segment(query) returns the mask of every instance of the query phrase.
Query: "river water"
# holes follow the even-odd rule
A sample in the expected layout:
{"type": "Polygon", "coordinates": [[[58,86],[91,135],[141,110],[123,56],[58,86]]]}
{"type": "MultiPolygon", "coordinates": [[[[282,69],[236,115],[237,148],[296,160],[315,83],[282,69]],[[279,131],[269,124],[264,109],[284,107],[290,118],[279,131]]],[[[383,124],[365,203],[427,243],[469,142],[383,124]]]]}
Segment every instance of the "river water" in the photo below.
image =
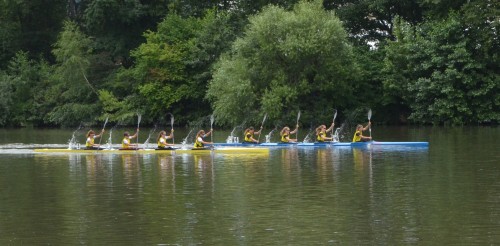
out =
{"type": "MultiPolygon", "coordinates": [[[[376,244],[380,245],[429,244],[491,245],[500,243],[500,127],[441,128],[437,127],[379,127],[373,129],[372,135],[379,141],[429,141],[429,148],[331,148],[272,148],[268,154],[241,155],[221,154],[61,154],[33,153],[31,148],[65,146],[73,130],[49,129],[0,129],[0,245],[110,245],[345,245],[376,244]]],[[[224,141],[228,132],[216,132],[215,141],[224,141]]],[[[188,131],[176,131],[177,142],[188,131]]],[[[147,132],[141,131],[141,142],[145,140],[147,132]]]]}

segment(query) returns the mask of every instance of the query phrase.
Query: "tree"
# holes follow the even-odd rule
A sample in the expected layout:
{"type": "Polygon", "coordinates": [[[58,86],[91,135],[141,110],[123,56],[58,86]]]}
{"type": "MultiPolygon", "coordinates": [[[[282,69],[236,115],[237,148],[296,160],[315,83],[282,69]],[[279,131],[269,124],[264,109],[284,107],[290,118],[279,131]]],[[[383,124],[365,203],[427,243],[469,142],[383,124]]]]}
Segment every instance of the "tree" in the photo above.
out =
{"type": "Polygon", "coordinates": [[[498,47],[491,43],[498,43],[498,38],[494,37],[479,39],[474,35],[484,32],[492,34],[498,30],[494,22],[480,21],[481,25],[465,22],[461,13],[451,13],[447,19],[427,22],[415,27],[403,22],[398,27],[397,41],[388,45],[385,69],[388,74],[384,82],[388,93],[396,99],[401,97],[412,111],[409,117],[413,121],[423,123],[447,123],[452,124],[483,123],[498,122],[500,118],[500,80],[498,74],[498,55],[498,47]],[[486,47],[485,53],[477,52],[486,47]]]}
{"type": "Polygon", "coordinates": [[[151,30],[168,14],[171,1],[169,0],[146,1],[132,0],[113,1],[109,0],[92,0],[84,4],[82,22],[84,29],[88,35],[95,38],[94,48],[100,52],[108,52],[111,58],[128,66],[132,65],[129,56],[130,50],[134,49],[145,41],[142,35],[146,30],[151,30]]]}
{"type": "Polygon", "coordinates": [[[46,89],[48,80],[52,71],[49,65],[43,61],[39,62],[29,59],[27,52],[18,52],[11,60],[7,69],[4,73],[0,72],[0,88],[1,93],[0,98],[0,107],[2,110],[2,115],[0,118],[0,125],[6,125],[23,126],[29,124],[39,125],[43,124],[44,115],[49,111],[44,106],[44,102],[39,99],[46,89]]]}
{"type": "Polygon", "coordinates": [[[47,102],[55,106],[48,115],[47,121],[59,125],[77,125],[81,122],[93,122],[98,117],[99,107],[97,99],[97,90],[94,85],[90,82],[86,76],[90,63],[92,41],[85,35],[80,30],[76,24],[70,21],[65,22],[63,32],[61,33],[53,51],[56,61],[55,70],[51,80],[50,90],[47,91],[47,102]],[[58,97],[50,97],[57,93],[58,97]]]}
{"type": "Polygon", "coordinates": [[[395,17],[398,16],[406,21],[414,24],[419,23],[422,19],[422,10],[417,1],[411,0],[345,0],[339,1],[325,0],[324,5],[326,9],[331,9],[335,10],[341,20],[344,22],[346,30],[350,33],[352,39],[363,44],[367,42],[378,42],[387,39],[394,39],[393,29],[395,17]]]}
{"type": "Polygon", "coordinates": [[[33,57],[37,57],[41,56],[48,60],[52,58],[50,52],[52,43],[57,39],[57,35],[60,30],[62,25],[62,21],[65,17],[65,5],[64,1],[35,0],[5,0],[0,2],[0,68],[4,67],[13,56],[19,51],[24,51],[33,57]]]}
{"type": "Polygon", "coordinates": [[[351,49],[346,40],[347,36],[339,20],[333,12],[325,11],[319,2],[311,2],[301,1],[290,12],[278,6],[268,6],[260,13],[250,18],[250,23],[243,36],[235,41],[230,53],[220,59],[206,95],[211,101],[218,121],[234,124],[258,113],[268,113],[270,117],[275,119],[288,116],[287,112],[296,112],[300,109],[308,109],[310,114],[305,116],[312,120],[314,114],[317,120],[324,120],[321,115],[331,111],[333,106],[342,107],[351,99],[352,92],[350,82],[354,77],[356,67],[353,62],[351,49]]]}
{"type": "MultiPolygon", "coordinates": [[[[223,12],[208,11],[203,18],[184,18],[179,15],[171,14],[158,25],[156,32],[149,31],[144,34],[147,41],[134,50],[131,55],[135,61],[135,65],[128,69],[121,69],[117,74],[113,83],[113,91],[107,91],[104,98],[115,98],[107,101],[112,105],[117,105],[110,102],[125,100],[129,101],[124,105],[132,105],[146,113],[145,117],[152,120],[157,119],[169,112],[179,115],[178,121],[192,120],[210,113],[210,106],[204,101],[204,95],[208,82],[211,78],[212,65],[219,57],[221,53],[226,51],[235,37],[235,29],[231,25],[231,16],[223,12]],[[186,112],[191,112],[187,116],[186,112]]],[[[116,106],[113,112],[118,113],[127,111],[116,106]]]]}

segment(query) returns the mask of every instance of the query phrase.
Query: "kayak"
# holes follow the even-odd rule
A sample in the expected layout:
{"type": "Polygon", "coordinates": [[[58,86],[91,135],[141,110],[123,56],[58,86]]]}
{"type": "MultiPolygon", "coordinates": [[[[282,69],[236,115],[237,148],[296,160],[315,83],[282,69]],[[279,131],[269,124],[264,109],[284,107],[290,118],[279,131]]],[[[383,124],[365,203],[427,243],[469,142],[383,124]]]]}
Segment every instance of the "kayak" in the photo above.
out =
{"type": "Polygon", "coordinates": [[[410,146],[417,147],[428,147],[429,143],[427,142],[385,142],[373,141],[370,141],[366,142],[332,142],[310,143],[299,143],[298,146],[323,146],[344,147],[359,147],[380,146],[405,146],[412,147],[410,146]]]}
{"type": "Polygon", "coordinates": [[[238,148],[190,148],[186,149],[180,148],[154,149],[52,149],[48,148],[44,149],[34,149],[33,151],[37,153],[88,153],[119,154],[170,154],[178,153],[195,154],[210,153],[233,154],[269,154],[269,148],[258,148],[240,147],[238,148]]]}
{"type": "Polygon", "coordinates": [[[428,147],[429,143],[427,142],[388,142],[370,141],[368,142],[358,142],[354,143],[350,142],[321,142],[305,143],[301,142],[297,143],[263,143],[259,144],[253,143],[218,143],[210,144],[211,146],[238,147],[248,147],[250,146],[255,147],[259,146],[266,147],[291,147],[295,146],[304,147],[326,147],[330,146],[335,147],[357,147],[380,146],[399,146],[428,147]]]}
{"type": "Polygon", "coordinates": [[[205,144],[208,146],[228,147],[258,147],[260,146],[265,147],[282,146],[284,147],[297,145],[300,143],[259,143],[261,144],[253,143],[215,143],[211,144],[205,144]]]}

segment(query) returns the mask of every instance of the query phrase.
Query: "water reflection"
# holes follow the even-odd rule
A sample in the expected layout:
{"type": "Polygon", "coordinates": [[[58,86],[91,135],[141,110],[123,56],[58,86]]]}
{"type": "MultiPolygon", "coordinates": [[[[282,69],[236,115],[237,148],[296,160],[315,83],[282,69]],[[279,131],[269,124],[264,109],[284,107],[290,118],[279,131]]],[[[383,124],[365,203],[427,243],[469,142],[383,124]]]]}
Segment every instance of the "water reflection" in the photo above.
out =
{"type": "MultiPolygon", "coordinates": [[[[86,177],[87,177],[86,181],[87,187],[97,187],[97,180],[99,175],[98,174],[104,173],[103,169],[102,159],[101,161],[102,156],[100,155],[89,155],[85,157],[86,163],[86,177]]],[[[73,161],[75,163],[74,166],[78,165],[82,161],[79,160],[75,161],[77,162],[73,161]]],[[[72,162],[70,158],[70,163],[72,162]]]]}
{"type": "Polygon", "coordinates": [[[284,148],[279,150],[280,155],[281,159],[283,174],[285,182],[286,181],[294,182],[295,180],[292,181],[292,178],[295,178],[300,179],[295,182],[301,183],[300,178],[301,169],[301,168],[298,156],[298,150],[295,148],[284,148]]]}
{"type": "Polygon", "coordinates": [[[318,148],[316,151],[316,160],[317,174],[321,184],[329,183],[331,179],[334,172],[333,168],[336,164],[335,163],[336,161],[334,157],[334,153],[331,148],[318,148]]]}
{"type": "Polygon", "coordinates": [[[176,191],[176,179],[175,160],[175,156],[168,154],[161,154],[156,157],[158,157],[159,177],[160,182],[159,182],[161,190],[171,190],[175,195],[176,191]]]}
{"type": "Polygon", "coordinates": [[[64,244],[191,245],[199,244],[216,245],[319,245],[338,244],[399,245],[431,242],[437,244],[494,244],[499,241],[500,195],[498,156],[493,142],[478,148],[478,142],[452,141],[437,146],[439,141],[429,149],[407,148],[276,148],[268,155],[188,155],[155,154],[33,155],[18,157],[0,154],[0,226],[0,244],[64,244]]]}
{"type": "Polygon", "coordinates": [[[123,178],[126,186],[131,188],[131,191],[138,188],[137,192],[140,191],[143,186],[142,181],[142,173],[141,166],[139,162],[139,155],[137,154],[124,154],[120,155],[120,156],[122,160],[122,164],[123,178]]]}
{"type": "Polygon", "coordinates": [[[215,175],[214,170],[214,154],[207,155],[205,154],[194,154],[193,156],[195,168],[195,171],[198,177],[198,184],[203,190],[210,189],[210,193],[214,192],[215,175]]]}

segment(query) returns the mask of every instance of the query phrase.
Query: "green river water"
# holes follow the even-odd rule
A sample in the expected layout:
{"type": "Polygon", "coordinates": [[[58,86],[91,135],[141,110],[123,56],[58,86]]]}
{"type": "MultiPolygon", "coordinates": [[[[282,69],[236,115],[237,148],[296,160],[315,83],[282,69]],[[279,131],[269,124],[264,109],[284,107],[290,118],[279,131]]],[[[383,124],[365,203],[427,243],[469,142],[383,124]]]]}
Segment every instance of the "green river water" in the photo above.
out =
{"type": "MultiPolygon", "coordinates": [[[[378,141],[429,141],[429,148],[361,148],[307,147],[271,148],[269,155],[179,154],[60,154],[33,153],[31,149],[42,147],[64,147],[74,130],[48,129],[0,129],[0,245],[290,245],[494,245],[500,242],[500,127],[475,127],[453,128],[431,127],[374,127],[372,134],[378,141]]],[[[214,141],[223,142],[230,132],[216,132],[214,141]]],[[[175,141],[179,143],[188,131],[178,130],[175,141]]],[[[147,138],[148,130],[142,130],[140,137],[142,143],[147,138]]],[[[112,142],[118,143],[120,130],[116,130],[117,134],[112,142]]],[[[80,131],[79,142],[85,142],[80,131]]]]}

